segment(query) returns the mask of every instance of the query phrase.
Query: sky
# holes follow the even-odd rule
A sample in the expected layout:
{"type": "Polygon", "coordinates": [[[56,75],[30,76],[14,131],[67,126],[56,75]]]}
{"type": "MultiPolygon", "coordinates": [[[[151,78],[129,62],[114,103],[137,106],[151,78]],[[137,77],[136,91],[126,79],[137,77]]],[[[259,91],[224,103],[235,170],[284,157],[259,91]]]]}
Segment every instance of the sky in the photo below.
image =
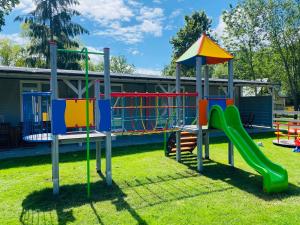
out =
{"type": "MultiPolygon", "coordinates": [[[[144,1],[132,0],[79,0],[80,4],[76,8],[82,15],[73,19],[90,31],[90,34],[81,36],[79,38],[82,44],[92,50],[102,50],[104,46],[111,48],[111,55],[122,55],[126,57],[129,63],[135,65],[137,73],[150,74],[160,74],[164,66],[170,63],[172,52],[172,47],[169,42],[170,40],[184,24],[184,15],[191,15],[193,11],[204,10],[208,16],[212,21],[212,28],[217,35],[221,36],[224,26],[221,15],[224,10],[228,9],[230,4],[236,4],[237,0],[148,0],[144,1]]],[[[14,9],[10,15],[6,17],[6,24],[0,34],[0,38],[9,38],[22,45],[26,44],[26,40],[19,35],[20,31],[20,22],[14,22],[14,18],[18,15],[23,15],[31,11],[34,7],[33,0],[20,0],[20,4],[14,9]]],[[[94,62],[99,58],[93,58],[94,62]]]]}

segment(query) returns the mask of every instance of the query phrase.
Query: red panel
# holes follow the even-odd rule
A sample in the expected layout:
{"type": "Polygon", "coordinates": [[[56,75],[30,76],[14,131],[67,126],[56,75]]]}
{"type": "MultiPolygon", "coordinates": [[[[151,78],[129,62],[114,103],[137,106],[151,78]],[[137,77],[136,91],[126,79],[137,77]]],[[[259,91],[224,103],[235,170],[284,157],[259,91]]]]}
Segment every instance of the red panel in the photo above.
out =
{"type": "MultiPolygon", "coordinates": [[[[194,97],[198,96],[198,93],[196,92],[177,93],[151,93],[133,92],[113,92],[112,94],[111,92],[111,97],[169,97],[186,96],[194,96],[194,97]]],[[[103,96],[103,94],[100,94],[100,96],[103,96]]]]}
{"type": "Polygon", "coordinates": [[[208,102],[209,101],[205,99],[203,100],[199,100],[199,125],[203,126],[206,125],[207,125],[208,118],[207,117],[208,102]]]}
{"type": "Polygon", "coordinates": [[[234,100],[232,99],[226,99],[226,106],[233,105],[234,105],[234,100]]]}

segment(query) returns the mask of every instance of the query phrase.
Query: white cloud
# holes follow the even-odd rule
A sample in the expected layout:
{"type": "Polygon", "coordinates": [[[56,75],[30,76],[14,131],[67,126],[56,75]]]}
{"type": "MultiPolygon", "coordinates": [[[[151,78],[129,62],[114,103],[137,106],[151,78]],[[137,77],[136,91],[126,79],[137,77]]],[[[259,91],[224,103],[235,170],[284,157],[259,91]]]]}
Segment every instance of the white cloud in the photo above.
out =
{"type": "Polygon", "coordinates": [[[141,56],[144,54],[137,49],[135,48],[130,48],[127,50],[131,55],[137,56],[141,56]]]}
{"type": "Polygon", "coordinates": [[[24,13],[28,13],[34,9],[35,8],[34,4],[32,0],[20,0],[20,2],[16,7],[17,10],[21,10],[24,13]]]}
{"type": "Polygon", "coordinates": [[[120,21],[112,21],[105,27],[106,29],[98,31],[93,34],[97,35],[108,36],[120,41],[130,44],[141,42],[146,35],[152,35],[158,37],[162,35],[164,15],[162,8],[150,8],[144,6],[138,10],[135,14],[135,19],[130,21],[133,25],[125,25],[120,21]]]}
{"type": "MultiPolygon", "coordinates": [[[[104,61],[103,56],[101,55],[89,54],[89,57],[91,61],[95,64],[99,64],[99,63],[104,61]]],[[[103,49],[99,49],[91,46],[87,46],[88,51],[95,52],[103,52],[103,49]]]]}
{"type": "Polygon", "coordinates": [[[127,5],[125,3],[123,0],[80,0],[79,3],[80,3],[76,8],[82,15],[83,16],[95,21],[96,21],[102,25],[107,25],[112,21],[129,21],[134,15],[134,14],[131,8],[127,5]]]}
{"type": "Polygon", "coordinates": [[[162,74],[161,70],[157,69],[145,68],[136,68],[135,72],[134,73],[134,74],[138,74],[151,75],[162,75],[162,74]]]}
{"type": "Polygon", "coordinates": [[[217,36],[217,38],[221,40],[221,39],[224,34],[224,33],[226,26],[225,21],[224,23],[223,18],[221,15],[219,18],[218,26],[217,24],[216,28],[213,29],[213,33],[217,36]]]}
{"type": "Polygon", "coordinates": [[[11,34],[0,34],[0,39],[8,39],[12,41],[12,42],[23,46],[24,45],[26,45],[29,41],[28,39],[21,36],[20,35],[19,33],[15,33],[11,34]]]}
{"type": "Polygon", "coordinates": [[[171,19],[175,18],[181,14],[182,10],[181,9],[177,9],[175,10],[170,14],[169,18],[171,19]]]}
{"type": "Polygon", "coordinates": [[[162,3],[161,0],[153,0],[153,3],[160,4],[162,3]]]}
{"type": "MultiPolygon", "coordinates": [[[[75,7],[82,15],[82,19],[88,19],[96,25],[93,32],[91,29],[91,34],[98,35],[107,36],[119,41],[129,44],[137,43],[142,41],[146,35],[151,35],[155,37],[159,37],[162,35],[163,27],[164,13],[162,8],[145,6],[141,1],[133,0],[79,0],[80,4],[75,7]]],[[[21,1],[17,9],[25,13],[31,11],[34,7],[33,0],[21,0],[21,1]]]]}

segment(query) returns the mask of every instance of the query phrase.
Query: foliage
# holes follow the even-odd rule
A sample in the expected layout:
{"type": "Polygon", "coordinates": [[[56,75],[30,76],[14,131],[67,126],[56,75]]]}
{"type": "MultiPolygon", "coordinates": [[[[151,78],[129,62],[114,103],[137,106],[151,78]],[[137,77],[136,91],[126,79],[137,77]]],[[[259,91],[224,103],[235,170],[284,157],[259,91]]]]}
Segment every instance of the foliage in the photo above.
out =
{"type": "Polygon", "coordinates": [[[135,66],[132,64],[128,64],[127,59],[126,60],[125,56],[118,56],[114,57],[115,56],[111,57],[111,71],[115,73],[131,74],[132,73],[135,71],[135,66]]]}
{"type": "Polygon", "coordinates": [[[1,65],[10,66],[14,66],[21,67],[26,65],[25,58],[25,56],[26,52],[24,48],[17,44],[11,43],[13,42],[8,39],[4,39],[0,40],[0,61],[1,65]]]}
{"type": "Polygon", "coordinates": [[[215,78],[222,78],[227,79],[228,77],[228,64],[226,63],[222,64],[219,64],[215,65],[213,70],[211,71],[212,73],[212,77],[215,78]]]}
{"type": "MultiPolygon", "coordinates": [[[[135,66],[133,64],[129,64],[125,56],[112,56],[110,59],[110,71],[114,73],[128,74],[132,74],[135,70],[135,66]]],[[[100,72],[104,71],[104,66],[103,62],[97,63],[93,63],[90,59],[89,64],[89,70],[92,71],[96,71],[100,72]]],[[[85,67],[85,63],[86,62],[82,61],[80,63],[82,69],[86,68],[85,67]]]]}
{"type": "Polygon", "coordinates": [[[224,12],[222,18],[226,25],[225,30],[225,34],[227,34],[223,36],[223,39],[226,49],[234,53],[238,62],[238,66],[235,66],[235,73],[239,74],[240,78],[255,79],[259,78],[259,75],[255,69],[255,65],[256,57],[255,52],[262,48],[264,36],[260,27],[260,15],[259,17],[260,10],[256,8],[255,0],[250,0],[243,3],[244,4],[239,4],[234,8],[231,4],[229,10],[224,12]]]}
{"type": "MultiPolygon", "coordinates": [[[[204,31],[210,36],[211,32],[211,24],[212,22],[205,13],[204,11],[198,11],[189,16],[185,16],[185,21],[184,25],[171,40],[170,43],[172,46],[173,51],[172,56],[171,63],[164,68],[162,72],[165,75],[174,76],[175,74],[176,63],[175,62],[194,42],[198,40],[198,39],[204,31]]],[[[194,76],[194,70],[186,68],[183,68],[183,74],[186,76],[194,76]]]]}
{"type": "MultiPolygon", "coordinates": [[[[56,41],[58,48],[62,49],[69,48],[78,48],[80,43],[74,38],[79,35],[86,34],[89,32],[80,25],[72,21],[72,18],[80,15],[80,13],[72,8],[80,3],[76,0],[69,0],[65,1],[57,0],[35,0],[36,8],[25,16],[19,16],[15,19],[23,22],[28,25],[28,29],[25,33],[30,39],[30,44],[28,48],[29,54],[33,56],[32,60],[33,62],[40,58],[45,60],[47,66],[49,66],[50,59],[49,46],[49,41],[56,41]]],[[[79,69],[80,67],[78,61],[81,57],[77,54],[67,53],[69,54],[58,54],[58,68],[71,69],[79,69]]]]}
{"type": "Polygon", "coordinates": [[[271,46],[276,54],[278,54],[285,73],[284,76],[288,84],[289,89],[294,101],[294,109],[299,111],[300,97],[300,34],[299,30],[300,18],[300,1],[296,0],[269,0],[268,4],[260,3],[265,6],[262,14],[264,21],[262,25],[269,41],[271,46]]]}
{"type": "Polygon", "coordinates": [[[2,28],[5,24],[5,19],[4,17],[9,14],[14,7],[19,3],[19,0],[1,0],[0,3],[0,30],[1,32],[2,28]]]}
{"type": "Polygon", "coordinates": [[[294,106],[295,110],[299,109],[300,99],[300,34],[299,30],[300,18],[300,2],[297,0],[243,0],[234,7],[231,7],[229,11],[224,12],[223,16],[226,26],[224,40],[225,45],[234,52],[236,57],[235,70],[235,74],[240,78],[254,79],[261,78],[268,78],[274,81],[281,81],[284,87],[292,96],[294,100],[294,106]]]}

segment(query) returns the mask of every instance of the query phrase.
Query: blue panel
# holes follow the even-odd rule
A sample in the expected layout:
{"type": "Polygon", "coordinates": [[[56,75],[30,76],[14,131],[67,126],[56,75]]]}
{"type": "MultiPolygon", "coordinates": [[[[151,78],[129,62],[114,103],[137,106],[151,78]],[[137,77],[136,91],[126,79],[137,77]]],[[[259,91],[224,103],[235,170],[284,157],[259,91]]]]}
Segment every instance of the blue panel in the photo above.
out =
{"type": "Polygon", "coordinates": [[[213,107],[211,106],[217,105],[221,106],[221,107],[224,111],[226,108],[226,99],[209,99],[209,110],[213,107]]]}
{"type": "Polygon", "coordinates": [[[67,130],[65,122],[65,114],[66,104],[66,100],[53,100],[52,103],[52,133],[55,135],[61,134],[65,134],[67,130]]]}
{"type": "Polygon", "coordinates": [[[100,113],[100,120],[99,131],[111,131],[111,104],[110,100],[106,99],[108,100],[98,100],[98,104],[100,113]]]}

